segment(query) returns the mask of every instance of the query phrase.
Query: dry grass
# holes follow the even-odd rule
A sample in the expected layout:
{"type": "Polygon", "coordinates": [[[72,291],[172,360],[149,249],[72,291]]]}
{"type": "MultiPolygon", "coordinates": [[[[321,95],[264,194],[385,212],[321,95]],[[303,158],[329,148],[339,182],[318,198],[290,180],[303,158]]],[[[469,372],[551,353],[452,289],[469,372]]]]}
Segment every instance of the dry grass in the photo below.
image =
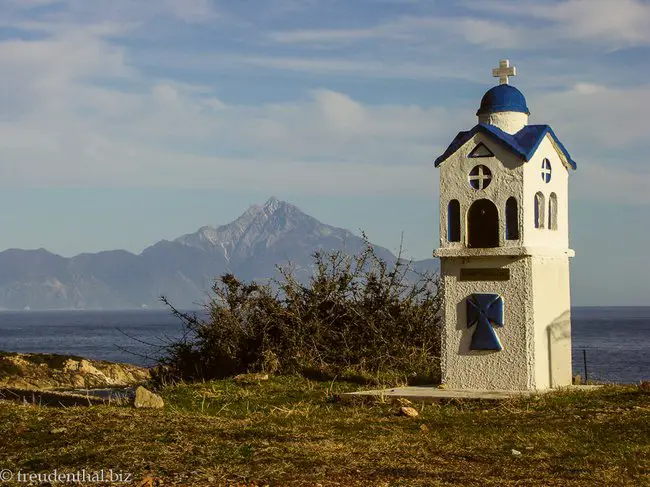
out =
{"type": "Polygon", "coordinates": [[[49,408],[0,402],[0,468],[36,472],[112,469],[133,473],[136,480],[149,476],[162,479],[164,485],[427,485],[501,486],[550,485],[573,486],[612,485],[650,485],[650,395],[634,386],[606,387],[596,392],[558,393],[497,403],[457,402],[441,405],[414,405],[421,413],[414,419],[395,415],[397,405],[379,402],[353,405],[336,402],[336,394],[357,388],[354,384],[318,382],[296,377],[273,377],[269,382],[245,385],[226,380],[200,384],[169,387],[162,392],[167,404],[164,410],[137,410],[126,407],[49,408]],[[63,433],[51,432],[66,427],[63,433]]]}

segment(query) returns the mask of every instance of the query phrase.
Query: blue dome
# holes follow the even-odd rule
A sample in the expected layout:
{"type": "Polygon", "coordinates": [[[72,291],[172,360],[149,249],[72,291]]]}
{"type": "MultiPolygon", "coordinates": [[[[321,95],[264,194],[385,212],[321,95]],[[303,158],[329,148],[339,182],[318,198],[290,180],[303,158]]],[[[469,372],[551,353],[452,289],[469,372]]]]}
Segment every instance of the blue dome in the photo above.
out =
{"type": "Polygon", "coordinates": [[[524,95],[516,88],[507,84],[500,84],[487,91],[483,97],[477,115],[482,115],[491,113],[509,111],[530,114],[524,95]]]}

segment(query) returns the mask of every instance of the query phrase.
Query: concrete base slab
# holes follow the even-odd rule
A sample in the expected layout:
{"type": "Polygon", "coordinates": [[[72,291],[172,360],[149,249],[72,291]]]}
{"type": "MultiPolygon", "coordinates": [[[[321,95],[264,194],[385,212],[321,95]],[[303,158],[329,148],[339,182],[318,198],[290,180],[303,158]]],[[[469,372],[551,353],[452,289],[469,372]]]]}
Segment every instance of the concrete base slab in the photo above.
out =
{"type": "Polygon", "coordinates": [[[361,391],[341,394],[342,400],[350,400],[368,398],[388,398],[393,399],[402,398],[407,399],[413,402],[426,403],[430,403],[447,400],[461,399],[474,400],[501,400],[513,398],[523,397],[550,392],[556,392],[561,390],[582,391],[589,391],[602,387],[597,385],[576,385],[557,389],[551,389],[544,391],[517,391],[495,390],[458,390],[441,388],[430,386],[411,386],[388,389],[361,391]]]}

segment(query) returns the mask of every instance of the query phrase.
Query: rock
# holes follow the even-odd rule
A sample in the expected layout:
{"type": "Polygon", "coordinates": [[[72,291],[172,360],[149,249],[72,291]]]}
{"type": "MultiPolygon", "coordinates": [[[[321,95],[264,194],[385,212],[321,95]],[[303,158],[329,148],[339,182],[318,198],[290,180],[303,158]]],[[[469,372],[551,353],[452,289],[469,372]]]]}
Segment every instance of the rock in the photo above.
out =
{"type": "Polygon", "coordinates": [[[78,361],[73,359],[67,359],[63,366],[63,372],[77,372],[85,374],[93,374],[97,375],[101,372],[88,361],[89,360],[83,359],[78,361]]]}
{"type": "Polygon", "coordinates": [[[61,434],[67,432],[67,428],[62,427],[60,428],[54,428],[49,431],[50,434],[61,434]]]}
{"type": "Polygon", "coordinates": [[[251,373],[249,374],[239,374],[233,378],[236,382],[243,383],[252,383],[269,380],[269,375],[260,373],[251,373]]]}
{"type": "Polygon", "coordinates": [[[162,398],[158,395],[149,391],[145,387],[139,386],[136,390],[135,394],[134,405],[137,408],[155,408],[159,409],[164,407],[164,402],[162,398]]]}
{"type": "Polygon", "coordinates": [[[520,456],[522,454],[521,451],[520,451],[513,449],[512,448],[511,453],[514,456],[520,456]]]}
{"type": "Polygon", "coordinates": [[[411,407],[407,406],[401,406],[399,410],[399,414],[405,416],[413,418],[419,416],[419,414],[417,410],[411,407]]]}
{"type": "Polygon", "coordinates": [[[76,388],[99,388],[132,386],[146,382],[150,377],[150,370],[133,365],[86,359],[68,355],[0,352],[0,387],[42,390],[76,388]]]}
{"type": "Polygon", "coordinates": [[[85,380],[83,376],[81,375],[74,375],[72,378],[73,387],[76,388],[85,388],[85,380]]]}
{"type": "Polygon", "coordinates": [[[409,400],[405,398],[397,398],[397,403],[398,403],[402,406],[408,406],[412,405],[412,402],[409,400]]]}

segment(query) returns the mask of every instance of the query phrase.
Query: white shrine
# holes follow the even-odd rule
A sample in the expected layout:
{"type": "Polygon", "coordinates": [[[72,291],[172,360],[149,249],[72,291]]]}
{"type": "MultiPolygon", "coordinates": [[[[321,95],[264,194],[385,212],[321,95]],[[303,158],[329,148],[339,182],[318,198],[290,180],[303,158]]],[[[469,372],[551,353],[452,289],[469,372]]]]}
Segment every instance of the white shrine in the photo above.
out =
{"type": "Polygon", "coordinates": [[[549,125],[528,125],[529,112],[525,98],[519,90],[508,84],[508,78],[517,74],[506,59],[492,73],[501,83],[486,92],[477,113],[479,123],[468,131],[460,132],[434,164],[440,168],[440,247],[433,255],[440,258],[444,297],[444,329],[442,347],[442,381],[449,389],[531,391],[570,385],[572,380],[569,271],[569,258],[575,254],[568,246],[568,179],[570,170],[576,170],[576,165],[549,125]]]}

